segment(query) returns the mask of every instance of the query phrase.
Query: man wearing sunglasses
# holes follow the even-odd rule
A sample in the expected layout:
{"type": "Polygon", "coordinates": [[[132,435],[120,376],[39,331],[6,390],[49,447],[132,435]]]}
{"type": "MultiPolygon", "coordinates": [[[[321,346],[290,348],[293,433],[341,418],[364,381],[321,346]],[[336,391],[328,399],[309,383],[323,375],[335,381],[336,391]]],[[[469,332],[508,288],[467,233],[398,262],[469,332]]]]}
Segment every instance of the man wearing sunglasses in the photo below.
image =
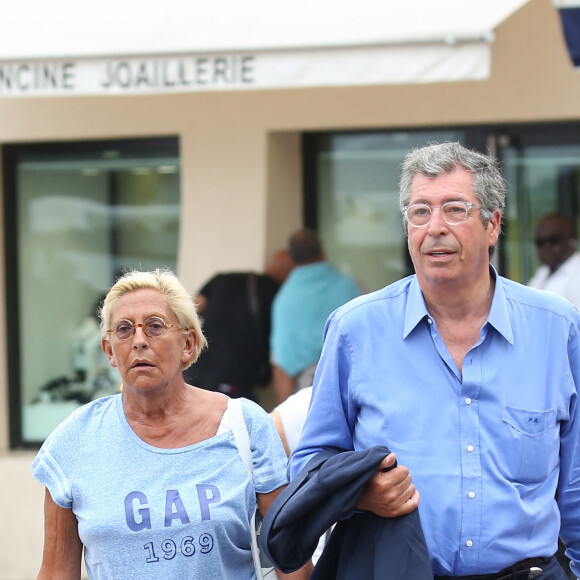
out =
{"type": "MultiPolygon", "coordinates": [[[[321,450],[358,451],[385,444],[390,450],[358,499],[357,508],[387,518],[405,516],[418,508],[435,580],[513,580],[518,579],[565,580],[565,573],[554,558],[559,534],[566,545],[573,571],[580,578],[580,324],[580,314],[570,303],[553,293],[541,292],[501,277],[490,263],[490,254],[499,237],[505,198],[505,182],[494,159],[451,142],[415,149],[404,160],[400,184],[400,206],[415,274],[339,307],[327,320],[322,353],[315,375],[311,405],[300,440],[289,462],[292,479],[321,450]]],[[[356,554],[356,537],[346,549],[356,554]]]]}
{"type": "Polygon", "coordinates": [[[539,258],[543,265],[535,273],[528,285],[534,288],[551,291],[566,298],[580,310],[580,254],[577,250],[577,244],[576,227],[574,221],[566,215],[555,213],[546,216],[540,221],[537,227],[535,241],[539,258]]]}

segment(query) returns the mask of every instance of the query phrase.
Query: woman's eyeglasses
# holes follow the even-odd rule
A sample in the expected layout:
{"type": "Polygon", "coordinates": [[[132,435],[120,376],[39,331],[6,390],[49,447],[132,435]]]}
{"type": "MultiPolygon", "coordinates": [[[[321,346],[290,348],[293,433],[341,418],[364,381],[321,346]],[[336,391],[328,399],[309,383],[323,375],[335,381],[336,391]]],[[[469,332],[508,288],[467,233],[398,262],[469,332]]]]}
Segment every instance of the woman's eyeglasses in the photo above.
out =
{"type": "Polygon", "coordinates": [[[167,323],[161,318],[156,316],[148,317],[143,323],[136,324],[129,320],[123,319],[117,322],[112,329],[107,330],[107,333],[112,334],[119,340],[126,340],[133,337],[136,331],[136,328],[141,327],[146,335],[150,338],[156,338],[161,336],[165,333],[167,329],[174,328],[185,332],[188,329],[183,328],[167,323]]]}

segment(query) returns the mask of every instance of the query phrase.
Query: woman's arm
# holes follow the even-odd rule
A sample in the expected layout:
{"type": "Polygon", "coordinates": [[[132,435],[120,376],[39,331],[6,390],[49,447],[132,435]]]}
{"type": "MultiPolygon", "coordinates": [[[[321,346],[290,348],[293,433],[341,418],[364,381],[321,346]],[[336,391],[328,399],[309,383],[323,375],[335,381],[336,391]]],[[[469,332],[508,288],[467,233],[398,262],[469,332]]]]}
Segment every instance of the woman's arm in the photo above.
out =
{"type": "MultiPolygon", "coordinates": [[[[313,563],[310,561],[297,571],[287,574],[282,573],[280,570],[276,569],[277,575],[279,579],[296,580],[307,580],[309,577],[313,569],[313,563]]],[[[263,519],[267,511],[274,499],[284,490],[286,485],[266,494],[257,494],[258,508],[263,519]]]]}
{"type": "Polygon", "coordinates": [[[78,534],[77,520],[71,509],[66,509],[59,506],[54,502],[47,488],[45,494],[44,512],[45,516],[44,534],[45,534],[42,564],[36,580],[79,580],[81,576],[81,563],[83,547],[78,534]]]}

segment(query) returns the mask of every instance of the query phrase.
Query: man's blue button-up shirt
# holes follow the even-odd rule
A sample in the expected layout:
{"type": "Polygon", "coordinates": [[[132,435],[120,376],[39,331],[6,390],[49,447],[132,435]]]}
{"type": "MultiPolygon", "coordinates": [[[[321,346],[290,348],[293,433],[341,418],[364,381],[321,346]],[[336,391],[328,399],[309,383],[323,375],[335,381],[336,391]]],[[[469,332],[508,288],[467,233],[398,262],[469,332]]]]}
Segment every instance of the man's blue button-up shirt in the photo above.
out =
{"type": "Polygon", "coordinates": [[[290,469],[293,477],[313,454],[324,448],[357,450],[384,444],[397,454],[397,462],[408,467],[421,497],[419,508],[434,574],[460,576],[495,572],[523,558],[555,554],[562,515],[561,537],[567,544],[576,574],[580,577],[580,421],[578,403],[580,380],[580,313],[566,301],[553,294],[537,291],[500,277],[493,271],[497,281],[488,320],[481,329],[479,339],[465,357],[461,373],[450,355],[428,311],[415,275],[397,282],[377,292],[357,298],[334,312],[327,322],[323,352],[316,373],[312,403],[299,445],[291,458],[290,469]],[[560,508],[554,498],[558,489],[560,508]]]}

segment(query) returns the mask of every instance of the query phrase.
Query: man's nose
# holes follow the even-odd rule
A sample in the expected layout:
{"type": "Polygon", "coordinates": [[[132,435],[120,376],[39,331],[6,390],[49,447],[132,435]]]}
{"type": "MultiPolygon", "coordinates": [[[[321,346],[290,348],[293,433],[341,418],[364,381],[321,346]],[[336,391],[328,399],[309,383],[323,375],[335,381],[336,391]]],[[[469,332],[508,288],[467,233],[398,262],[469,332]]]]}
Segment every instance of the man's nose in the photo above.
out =
{"type": "Polygon", "coordinates": [[[428,230],[430,234],[434,234],[439,233],[444,230],[447,231],[448,225],[443,217],[443,213],[440,207],[433,207],[431,211],[431,218],[428,226],[428,230]]]}

